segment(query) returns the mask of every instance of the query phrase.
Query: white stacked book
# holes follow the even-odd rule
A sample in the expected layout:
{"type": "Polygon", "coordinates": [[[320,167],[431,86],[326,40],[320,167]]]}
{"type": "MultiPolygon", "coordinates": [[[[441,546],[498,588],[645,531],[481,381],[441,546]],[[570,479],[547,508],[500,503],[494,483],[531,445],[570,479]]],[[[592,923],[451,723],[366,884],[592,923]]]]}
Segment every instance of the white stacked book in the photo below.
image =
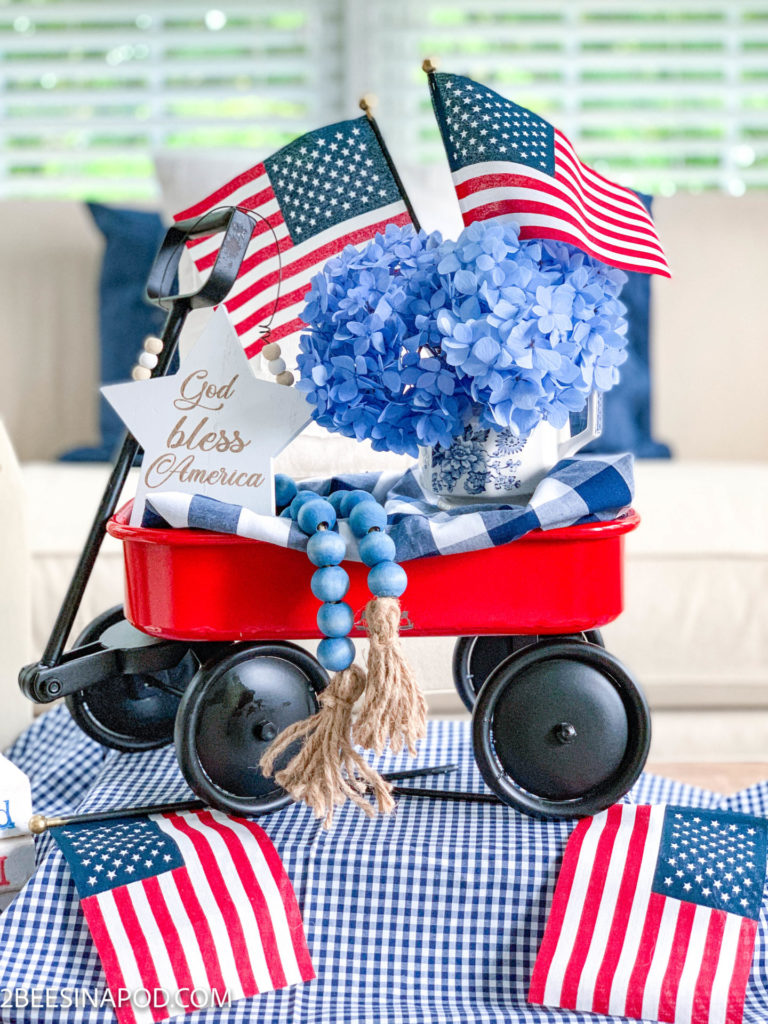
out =
{"type": "Polygon", "coordinates": [[[26,774],[0,754],[0,913],[9,905],[35,870],[34,840],[28,829],[28,823],[32,813],[30,784],[26,774]]]}

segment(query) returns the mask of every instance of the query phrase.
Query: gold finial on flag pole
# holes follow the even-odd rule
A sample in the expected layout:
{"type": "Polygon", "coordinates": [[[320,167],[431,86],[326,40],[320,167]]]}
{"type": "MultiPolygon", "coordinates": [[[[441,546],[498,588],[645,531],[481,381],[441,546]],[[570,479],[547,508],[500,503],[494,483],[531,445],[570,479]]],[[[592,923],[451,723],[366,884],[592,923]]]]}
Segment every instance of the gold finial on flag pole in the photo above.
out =
{"type": "Polygon", "coordinates": [[[378,104],[378,97],[372,93],[366,93],[359,101],[359,107],[363,110],[367,117],[371,120],[373,116],[373,111],[378,104]]]}
{"type": "Polygon", "coordinates": [[[427,74],[431,74],[435,72],[438,67],[438,63],[436,59],[431,57],[428,57],[423,60],[422,65],[422,70],[427,74]]]}
{"type": "Polygon", "coordinates": [[[28,825],[30,832],[34,835],[38,835],[42,834],[52,827],[58,827],[66,823],[66,819],[55,817],[47,817],[41,814],[35,814],[30,819],[28,825]]]}

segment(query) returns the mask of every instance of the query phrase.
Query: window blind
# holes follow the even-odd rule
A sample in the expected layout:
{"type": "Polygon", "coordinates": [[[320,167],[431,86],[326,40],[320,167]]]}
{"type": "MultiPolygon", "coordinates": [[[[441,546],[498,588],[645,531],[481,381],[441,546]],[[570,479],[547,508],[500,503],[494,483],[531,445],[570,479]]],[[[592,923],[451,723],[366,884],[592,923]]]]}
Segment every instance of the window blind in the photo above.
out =
{"type": "Polygon", "coordinates": [[[583,159],[632,187],[669,194],[677,189],[723,189],[735,194],[768,186],[768,0],[448,0],[168,0],[150,3],[127,0],[6,0],[0,8],[0,189],[4,195],[86,195],[98,198],[148,197],[153,193],[152,152],[162,148],[194,148],[263,153],[320,124],[354,114],[358,97],[368,89],[380,94],[379,118],[396,161],[434,163],[443,157],[420,64],[425,55],[439,56],[442,68],[476,78],[553,121],[572,139],[583,159]]]}
{"type": "Polygon", "coordinates": [[[165,148],[215,148],[220,151],[256,149],[267,153],[337,113],[341,93],[339,0],[252,2],[202,3],[198,0],[142,3],[133,0],[45,0],[34,2],[6,2],[0,9],[0,186],[4,194],[93,195],[98,197],[150,195],[153,190],[152,151],[165,148]]]}

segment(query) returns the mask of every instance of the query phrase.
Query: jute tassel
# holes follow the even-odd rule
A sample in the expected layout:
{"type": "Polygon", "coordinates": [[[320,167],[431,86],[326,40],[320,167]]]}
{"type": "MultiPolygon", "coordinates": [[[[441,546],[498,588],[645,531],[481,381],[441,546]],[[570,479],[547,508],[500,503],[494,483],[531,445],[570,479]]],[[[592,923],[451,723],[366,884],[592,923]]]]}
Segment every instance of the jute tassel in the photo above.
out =
{"type": "Polygon", "coordinates": [[[411,755],[416,755],[416,743],[425,736],[427,704],[402,650],[399,632],[401,609],[398,598],[384,597],[372,599],[366,606],[365,616],[370,643],[368,662],[368,676],[362,707],[353,728],[353,740],[363,747],[381,754],[387,746],[396,754],[406,747],[411,755]]]}
{"type": "Polygon", "coordinates": [[[350,668],[335,674],[329,685],[319,696],[321,707],[316,714],[294,724],[281,732],[262,757],[260,767],[266,776],[272,775],[276,759],[296,740],[305,738],[301,749],[284,768],[276,773],[275,780],[298,801],[302,801],[312,808],[318,818],[323,818],[325,827],[331,824],[335,807],[350,799],[371,817],[375,812],[365,794],[373,791],[379,811],[386,814],[395,808],[390,785],[352,746],[352,716],[355,703],[362,694],[366,684],[366,676],[362,669],[353,664],[350,668]]]}

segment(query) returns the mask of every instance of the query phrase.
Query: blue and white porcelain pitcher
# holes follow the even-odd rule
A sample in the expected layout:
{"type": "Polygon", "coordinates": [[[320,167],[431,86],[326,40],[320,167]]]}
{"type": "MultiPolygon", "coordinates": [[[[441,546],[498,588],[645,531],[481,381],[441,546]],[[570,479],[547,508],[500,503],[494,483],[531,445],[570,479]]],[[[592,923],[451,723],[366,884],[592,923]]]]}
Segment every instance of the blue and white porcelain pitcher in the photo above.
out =
{"type": "Polygon", "coordinates": [[[539,482],[560,460],[570,457],[602,433],[602,394],[592,391],[587,402],[585,427],[573,435],[570,421],[559,429],[542,420],[525,439],[508,430],[498,431],[480,426],[476,421],[470,422],[462,435],[454,439],[449,447],[438,446],[419,449],[419,468],[421,484],[427,494],[439,505],[447,506],[468,503],[502,503],[517,502],[530,496],[539,482]]]}

